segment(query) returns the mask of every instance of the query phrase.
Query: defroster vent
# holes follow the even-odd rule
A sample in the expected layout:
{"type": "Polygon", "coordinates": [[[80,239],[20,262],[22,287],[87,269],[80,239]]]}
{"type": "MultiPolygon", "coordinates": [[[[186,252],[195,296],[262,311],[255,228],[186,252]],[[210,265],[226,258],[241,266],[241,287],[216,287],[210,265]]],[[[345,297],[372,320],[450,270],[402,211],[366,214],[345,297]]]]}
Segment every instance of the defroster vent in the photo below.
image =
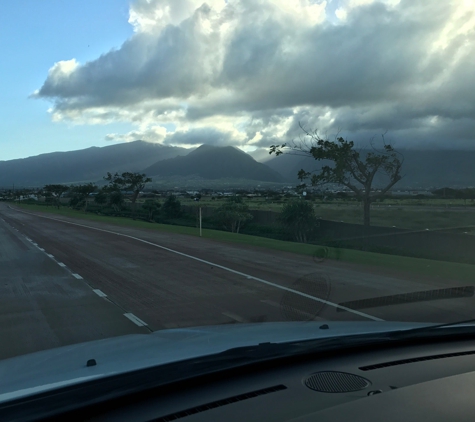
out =
{"type": "Polygon", "coordinates": [[[426,361],[434,360],[464,356],[475,355],[475,351],[464,351],[462,352],[457,352],[442,354],[423,356],[386,362],[370,365],[360,367],[359,369],[363,371],[367,371],[389,367],[414,363],[426,361]]]}
{"type": "Polygon", "coordinates": [[[194,407],[174,413],[155,419],[150,422],[165,422],[177,420],[185,417],[210,410],[216,408],[241,401],[287,389],[286,385],[278,385],[246,393],[220,400],[208,403],[194,407]]]}

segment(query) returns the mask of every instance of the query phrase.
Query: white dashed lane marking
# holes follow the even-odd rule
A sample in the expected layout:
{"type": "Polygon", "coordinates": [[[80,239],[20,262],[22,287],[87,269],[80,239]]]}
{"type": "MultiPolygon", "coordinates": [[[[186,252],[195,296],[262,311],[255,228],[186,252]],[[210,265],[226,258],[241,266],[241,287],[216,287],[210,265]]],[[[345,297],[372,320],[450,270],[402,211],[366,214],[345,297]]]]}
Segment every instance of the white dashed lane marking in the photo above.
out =
{"type": "Polygon", "coordinates": [[[147,326],[147,324],[143,321],[131,313],[124,313],[124,316],[138,326],[147,326]]]}
{"type": "Polygon", "coordinates": [[[98,289],[93,289],[94,293],[95,293],[100,297],[107,297],[107,295],[105,293],[98,289]]]}
{"type": "MultiPolygon", "coordinates": [[[[76,273],[73,273],[63,262],[59,262],[55,259],[54,255],[48,253],[29,237],[25,236],[25,239],[28,241],[38,249],[43,252],[50,258],[54,260],[59,266],[69,271],[73,277],[79,280],[83,280],[82,276],[76,273]]],[[[147,323],[146,323],[131,313],[124,313],[123,315],[132,322],[136,325],[140,327],[148,327],[147,323]]],[[[98,296],[102,298],[107,298],[107,295],[99,289],[92,289],[94,293],[98,296]]],[[[18,231],[15,227],[14,230],[18,231]]],[[[4,221],[3,219],[0,220],[4,221]]]]}

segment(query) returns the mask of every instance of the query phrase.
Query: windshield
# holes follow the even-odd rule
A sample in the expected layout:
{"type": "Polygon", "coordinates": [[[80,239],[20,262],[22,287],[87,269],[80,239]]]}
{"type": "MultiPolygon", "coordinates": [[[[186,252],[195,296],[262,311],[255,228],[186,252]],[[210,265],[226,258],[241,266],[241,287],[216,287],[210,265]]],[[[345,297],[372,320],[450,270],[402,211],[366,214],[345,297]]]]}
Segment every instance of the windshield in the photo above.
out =
{"type": "Polygon", "coordinates": [[[0,235],[0,331],[2,360],[90,341],[116,339],[111,351],[121,350],[119,340],[125,335],[157,333],[179,328],[240,326],[313,321],[323,324],[349,322],[341,332],[359,334],[366,323],[419,323],[442,324],[475,319],[474,296],[475,262],[475,72],[475,1],[370,0],[80,0],[39,2],[2,1],[1,68],[0,235]]]}

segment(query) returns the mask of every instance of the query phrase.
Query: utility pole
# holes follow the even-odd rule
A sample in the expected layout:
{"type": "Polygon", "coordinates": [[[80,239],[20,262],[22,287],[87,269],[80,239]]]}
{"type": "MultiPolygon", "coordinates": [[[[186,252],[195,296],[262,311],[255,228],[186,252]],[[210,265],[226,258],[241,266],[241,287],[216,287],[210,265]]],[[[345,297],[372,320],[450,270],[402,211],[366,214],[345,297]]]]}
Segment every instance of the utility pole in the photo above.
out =
{"type": "Polygon", "coordinates": [[[200,206],[199,209],[199,225],[200,233],[200,237],[202,237],[202,210],[200,206]]]}

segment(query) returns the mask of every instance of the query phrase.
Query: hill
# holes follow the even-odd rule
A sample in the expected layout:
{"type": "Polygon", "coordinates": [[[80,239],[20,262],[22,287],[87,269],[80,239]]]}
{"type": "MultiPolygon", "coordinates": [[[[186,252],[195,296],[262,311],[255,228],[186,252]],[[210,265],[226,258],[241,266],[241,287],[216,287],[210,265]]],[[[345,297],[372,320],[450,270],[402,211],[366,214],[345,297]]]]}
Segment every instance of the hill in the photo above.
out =
{"type": "Polygon", "coordinates": [[[283,179],[279,173],[271,169],[264,164],[259,163],[246,153],[238,149],[231,146],[225,147],[218,147],[206,145],[202,145],[185,156],[181,156],[161,161],[145,169],[144,172],[151,176],[171,177],[172,176],[197,176],[207,179],[218,179],[229,178],[254,180],[266,182],[281,182],[283,179]]]}
{"type": "MultiPolygon", "coordinates": [[[[403,154],[404,161],[402,169],[403,178],[396,187],[428,188],[442,186],[464,187],[475,186],[475,150],[411,150],[397,150],[403,154]]],[[[267,166],[280,173],[285,180],[292,183],[297,183],[297,173],[302,168],[307,171],[319,170],[324,162],[317,162],[311,158],[285,154],[265,162],[267,166]]]]}
{"type": "Polygon", "coordinates": [[[158,161],[187,153],[187,149],[156,144],[141,141],[137,141],[102,147],[93,147],[81,150],[66,152],[56,152],[20,159],[5,161],[0,161],[0,187],[10,187],[14,184],[18,187],[34,187],[52,183],[66,183],[96,181],[101,180],[107,172],[140,171],[158,161]]]}

